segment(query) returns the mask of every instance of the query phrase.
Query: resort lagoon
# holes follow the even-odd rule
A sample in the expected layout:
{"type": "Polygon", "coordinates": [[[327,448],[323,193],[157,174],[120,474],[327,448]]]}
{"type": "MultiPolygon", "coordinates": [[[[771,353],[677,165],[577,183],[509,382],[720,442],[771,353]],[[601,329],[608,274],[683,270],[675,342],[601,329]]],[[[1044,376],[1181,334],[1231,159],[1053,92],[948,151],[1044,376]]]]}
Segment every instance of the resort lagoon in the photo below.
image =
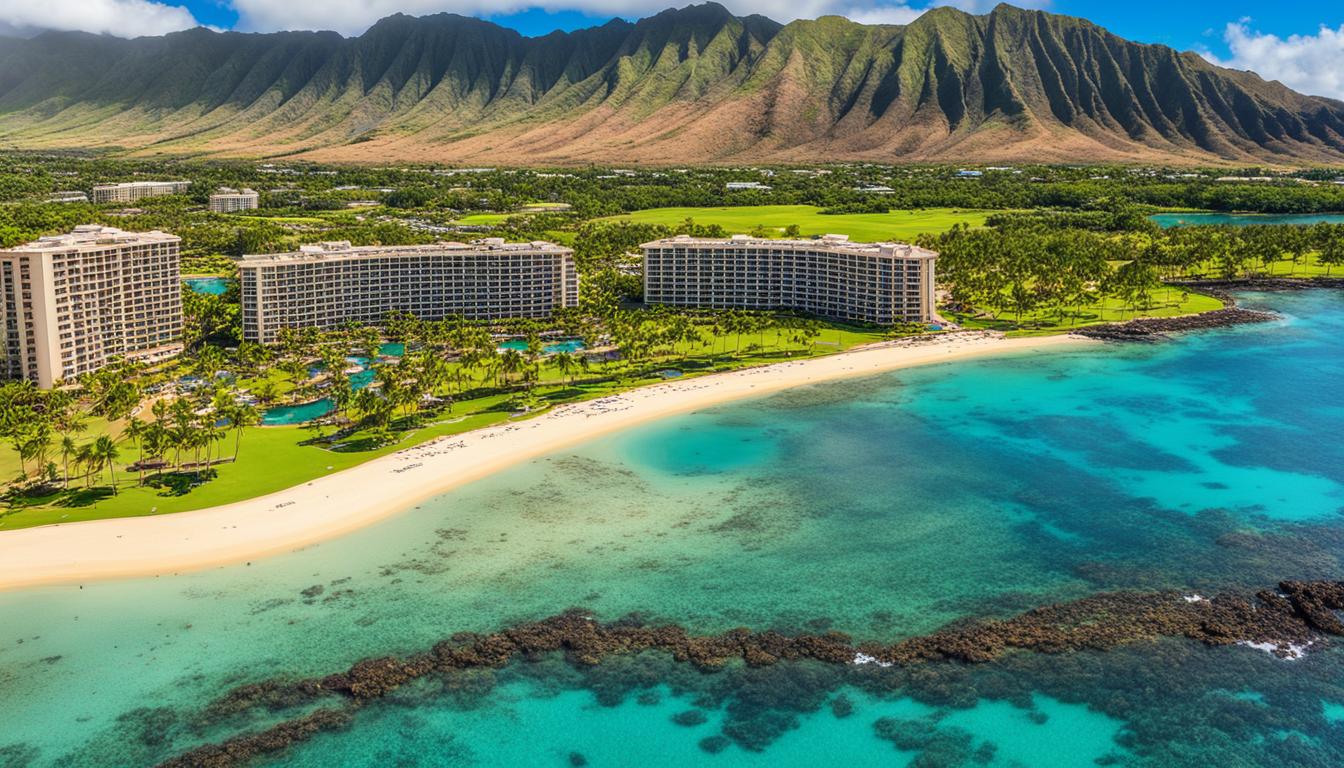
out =
{"type": "MultiPolygon", "coordinates": [[[[542,344],[542,354],[573,353],[586,349],[585,345],[581,339],[564,339],[562,340],[548,340],[542,344]]],[[[510,350],[525,352],[529,349],[528,342],[524,339],[512,339],[501,342],[498,346],[499,351],[510,350]]]]}
{"type": "Polygon", "coordinates": [[[1204,212],[1157,213],[1148,218],[1164,229],[1175,227],[1205,225],[1236,226],[1267,225],[1299,225],[1304,226],[1321,223],[1344,224],[1344,213],[1298,214],[1267,214],[1204,212]]]}
{"type": "MultiPolygon", "coordinates": [[[[269,426],[280,426],[302,424],[321,418],[331,413],[335,406],[331,398],[322,398],[314,401],[292,405],[271,407],[265,410],[262,415],[262,424],[269,426]]],[[[347,359],[352,365],[361,369],[350,376],[351,387],[357,391],[373,383],[375,376],[371,360],[366,357],[352,357],[347,359]]],[[[405,353],[405,344],[397,342],[382,344],[379,349],[379,355],[386,357],[402,357],[405,353]]],[[[319,375],[323,369],[318,365],[309,371],[310,377],[319,375]]]]}
{"type": "Polygon", "coordinates": [[[1118,591],[1158,594],[1179,606],[1227,592],[1273,588],[1280,580],[1344,578],[1344,446],[1308,437],[1344,433],[1344,299],[1336,292],[1244,296],[1247,306],[1276,308],[1283,319],[1140,346],[1105,345],[962,362],[804,388],[655,422],[493,475],[356,533],[292,553],[194,574],[0,593],[0,757],[20,766],[151,765],[199,747],[331,709],[339,723],[260,761],[277,765],[913,765],[1336,765],[1344,763],[1344,653],[1329,643],[1289,660],[1248,645],[1212,647],[1177,636],[1064,654],[1017,651],[983,663],[932,662],[891,666],[859,656],[841,663],[786,661],[705,671],[661,651],[608,655],[593,663],[555,653],[417,677],[354,709],[341,697],[228,696],[241,684],[268,683],[255,691],[284,691],[283,681],[343,672],[359,659],[424,653],[459,632],[491,633],[576,609],[596,623],[674,625],[695,637],[745,628],[886,643],[925,636],[957,620],[1015,616],[1034,607],[1118,591]]]}
{"type": "Polygon", "coordinates": [[[196,293],[220,296],[226,292],[231,282],[230,278],[220,277],[197,277],[183,279],[188,289],[196,293]]]}

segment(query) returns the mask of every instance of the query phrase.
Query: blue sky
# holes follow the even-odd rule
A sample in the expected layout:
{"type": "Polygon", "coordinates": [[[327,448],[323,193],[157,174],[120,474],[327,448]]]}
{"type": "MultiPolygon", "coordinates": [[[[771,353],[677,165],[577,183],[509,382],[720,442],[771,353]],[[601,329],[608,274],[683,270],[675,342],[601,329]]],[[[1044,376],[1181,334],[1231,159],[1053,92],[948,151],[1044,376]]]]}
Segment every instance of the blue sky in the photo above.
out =
{"type": "MultiPolygon", "coordinates": [[[[533,36],[599,24],[617,16],[633,20],[691,0],[0,0],[0,33],[28,33],[40,29],[78,30],[124,36],[161,34],[202,24],[222,29],[254,31],[330,29],[356,36],[379,18],[399,11],[417,15],[445,11],[483,17],[533,36]]],[[[1127,0],[1016,0],[1015,4],[1086,17],[1124,37],[1200,52],[1215,63],[1253,71],[1305,92],[1344,99],[1344,0],[1127,0]]],[[[864,22],[908,23],[932,5],[953,5],[976,13],[990,10],[996,0],[719,0],[736,14],[760,13],[782,22],[833,13],[864,22]]]]}
{"type": "MultiPolygon", "coordinates": [[[[1034,3],[1054,12],[1085,17],[1126,38],[1169,45],[1184,50],[1207,49],[1220,56],[1230,54],[1222,35],[1226,25],[1246,18],[1255,30],[1284,37],[1294,34],[1315,34],[1321,25],[1337,28],[1344,24],[1344,3],[1339,0],[1293,0],[1272,4],[1257,0],[1133,0],[1128,2],[1112,0],[1054,0],[1046,4],[1034,3]]],[[[632,20],[650,13],[638,5],[631,13],[597,13],[574,10],[547,11],[536,8],[507,14],[477,13],[473,14],[516,29],[527,35],[541,35],[557,29],[568,30],[600,24],[618,15],[632,20]]],[[[203,24],[232,29],[238,24],[239,14],[231,4],[217,0],[187,0],[181,3],[203,24]]],[[[444,8],[452,11],[454,3],[444,2],[444,8]]],[[[911,7],[920,8],[922,3],[910,2],[911,7]]],[[[278,5],[294,0],[274,0],[278,5]]],[[[418,5],[412,12],[421,12],[418,5]]],[[[669,7],[677,3],[668,0],[669,7]]]]}

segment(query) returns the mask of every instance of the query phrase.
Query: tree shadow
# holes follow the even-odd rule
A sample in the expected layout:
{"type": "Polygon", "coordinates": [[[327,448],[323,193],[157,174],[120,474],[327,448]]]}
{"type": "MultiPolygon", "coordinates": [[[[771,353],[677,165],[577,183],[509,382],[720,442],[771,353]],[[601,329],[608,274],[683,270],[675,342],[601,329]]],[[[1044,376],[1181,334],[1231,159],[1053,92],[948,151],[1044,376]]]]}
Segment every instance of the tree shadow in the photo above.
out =
{"type": "Polygon", "coordinates": [[[198,474],[193,472],[181,472],[161,473],[147,478],[145,485],[159,490],[158,495],[169,497],[186,495],[194,488],[212,480],[216,475],[216,471],[212,469],[202,471],[198,474]]]}
{"type": "Polygon", "coordinates": [[[91,488],[81,488],[67,491],[56,499],[51,505],[62,508],[73,508],[93,506],[98,502],[110,498],[114,495],[113,490],[110,486],[95,486],[91,488]]]}

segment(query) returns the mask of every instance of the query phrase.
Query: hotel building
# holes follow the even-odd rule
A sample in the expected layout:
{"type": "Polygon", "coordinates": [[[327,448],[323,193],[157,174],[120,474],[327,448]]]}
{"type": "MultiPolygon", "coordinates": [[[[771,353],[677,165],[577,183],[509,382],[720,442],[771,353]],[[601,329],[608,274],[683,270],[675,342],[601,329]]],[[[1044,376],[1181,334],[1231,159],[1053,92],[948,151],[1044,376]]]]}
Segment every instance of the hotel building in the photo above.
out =
{"type": "Polygon", "coordinates": [[[243,335],[246,340],[271,344],[282,327],[334,329],[347,323],[380,324],[389,311],[404,311],[429,321],[456,314],[471,319],[548,316],[558,309],[578,306],[578,279],[571,250],[548,242],[506,243],[497,237],[470,244],[444,243],[422,245],[353,247],[349,242],[329,242],[303,246],[298,252],[245,256],[240,263],[243,335]]]}
{"type": "Polygon", "coordinates": [[[81,191],[60,191],[52,193],[46,201],[54,203],[85,203],[89,202],[88,195],[81,191]]]}
{"type": "Polygon", "coordinates": [[[679,236],[643,244],[645,299],[646,303],[693,307],[800,311],[823,317],[885,325],[903,321],[928,322],[934,317],[934,252],[910,245],[891,243],[851,243],[844,235],[828,235],[812,240],[759,239],[738,234],[726,240],[679,236]]]}
{"type": "Polygon", "coordinates": [[[190,181],[141,181],[106,185],[97,185],[92,188],[93,196],[93,203],[128,203],[144,198],[185,193],[190,185],[190,181]]]}
{"type": "Polygon", "coordinates": [[[183,321],[178,237],[157,231],[137,233],[96,225],[83,225],[64,235],[44,237],[35,242],[0,251],[0,311],[3,354],[0,368],[8,379],[29,379],[44,388],[105,366],[113,356],[154,361],[180,352],[183,321]]]}
{"type": "Polygon", "coordinates": [[[257,209],[259,205],[259,195],[256,191],[249,189],[239,190],[225,187],[221,187],[217,192],[209,196],[209,211],[217,213],[230,213],[235,211],[257,209]]]}

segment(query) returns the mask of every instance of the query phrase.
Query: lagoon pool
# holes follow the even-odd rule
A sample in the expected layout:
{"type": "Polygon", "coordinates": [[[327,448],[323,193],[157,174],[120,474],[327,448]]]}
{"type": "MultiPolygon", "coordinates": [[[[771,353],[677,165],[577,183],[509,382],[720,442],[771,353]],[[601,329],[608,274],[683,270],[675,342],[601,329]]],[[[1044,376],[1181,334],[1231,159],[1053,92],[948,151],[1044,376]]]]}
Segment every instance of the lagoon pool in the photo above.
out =
{"type": "Polygon", "coordinates": [[[183,281],[192,292],[211,295],[223,295],[227,290],[231,281],[229,278],[221,277],[200,277],[196,278],[185,278],[183,281]]]}
{"type": "Polygon", "coordinates": [[[302,424],[322,417],[330,413],[334,406],[330,398],[323,398],[312,402],[295,405],[270,408],[263,412],[261,422],[263,426],[280,426],[302,424]]]}
{"type": "Polygon", "coordinates": [[[1164,229],[1183,226],[1214,225],[1246,226],[1255,225],[1309,225],[1319,223],[1344,224],[1344,213],[1306,214],[1262,214],[1206,212],[1186,212],[1184,213],[1165,213],[1152,215],[1148,218],[1164,229]]]}
{"type": "MultiPolygon", "coordinates": [[[[335,406],[329,397],[306,403],[270,408],[263,411],[261,423],[266,426],[280,426],[300,424],[322,417],[330,413],[335,406]]],[[[364,369],[350,376],[352,389],[359,390],[368,386],[376,379],[369,358],[354,356],[346,359],[364,369]]],[[[388,343],[382,345],[379,351],[381,356],[398,357],[405,355],[405,345],[401,343],[388,343]]],[[[310,377],[318,375],[323,367],[319,364],[309,370],[310,377]]]]}
{"type": "MultiPolygon", "coordinates": [[[[543,347],[543,354],[553,354],[562,352],[571,353],[579,351],[586,347],[581,339],[567,339],[560,341],[545,343],[543,347]]],[[[498,350],[512,349],[522,352],[527,350],[528,346],[525,339],[512,339],[498,344],[498,350]]]]}

